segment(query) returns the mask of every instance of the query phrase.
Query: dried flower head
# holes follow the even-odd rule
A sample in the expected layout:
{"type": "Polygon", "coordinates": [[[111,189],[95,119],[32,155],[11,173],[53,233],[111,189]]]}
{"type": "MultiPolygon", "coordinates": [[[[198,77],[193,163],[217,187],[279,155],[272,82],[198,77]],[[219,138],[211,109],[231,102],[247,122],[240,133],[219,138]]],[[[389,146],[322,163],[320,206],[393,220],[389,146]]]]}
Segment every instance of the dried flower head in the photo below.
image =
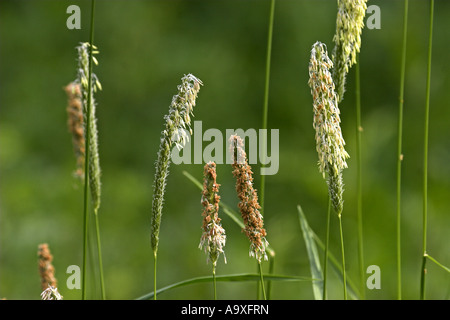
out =
{"type": "Polygon", "coordinates": [[[70,82],[64,89],[67,95],[68,99],[67,113],[68,115],[68,127],[69,131],[72,135],[72,139],[74,151],[76,158],[76,162],[77,168],[74,174],[75,177],[82,180],[84,179],[85,151],[85,147],[84,126],[82,105],[81,98],[81,91],[80,84],[75,82],[70,82]]]}
{"type": "Polygon", "coordinates": [[[361,35],[364,24],[364,18],[367,7],[366,0],[338,0],[338,11],[336,23],[336,33],[333,39],[335,46],[333,53],[333,61],[335,66],[333,70],[333,76],[336,86],[338,101],[342,101],[345,90],[346,75],[351,67],[356,63],[356,58],[357,54],[360,50],[361,44],[361,35]]]}
{"type": "MultiPolygon", "coordinates": [[[[87,127],[89,126],[89,182],[91,192],[91,196],[94,208],[94,212],[97,213],[100,206],[101,186],[100,177],[101,173],[98,146],[98,135],[96,113],[96,105],[94,97],[95,92],[102,89],[101,85],[96,75],[92,72],[92,84],[89,93],[89,78],[88,80],[89,69],[90,43],[82,43],[77,47],[78,53],[78,76],[77,81],[81,86],[83,110],[85,127],[85,138],[86,136],[87,127]]],[[[98,65],[98,61],[93,55],[99,53],[96,46],[92,46],[92,59],[94,64],[98,65]]]]}
{"type": "Polygon", "coordinates": [[[259,211],[260,207],[256,190],[253,187],[253,173],[249,164],[244,150],[242,138],[236,135],[232,135],[230,138],[231,154],[233,158],[233,174],[236,179],[236,189],[240,202],[238,206],[240,210],[244,223],[244,231],[251,243],[249,252],[250,256],[255,257],[260,263],[262,258],[267,261],[266,247],[268,246],[268,242],[266,239],[266,231],[263,226],[263,218],[259,211]]]}
{"type": "Polygon", "coordinates": [[[326,46],[323,43],[317,42],[313,45],[309,67],[309,83],[313,100],[313,107],[314,111],[313,126],[316,132],[316,148],[319,158],[319,169],[325,179],[327,172],[329,179],[328,183],[330,195],[335,209],[338,213],[342,212],[342,197],[343,191],[342,170],[347,167],[346,159],[350,157],[344,148],[345,144],[340,127],[340,112],[334,88],[334,84],[329,70],[333,65],[327,54],[326,46]]]}
{"type": "Polygon", "coordinates": [[[169,109],[169,114],[165,116],[166,125],[161,135],[161,140],[156,167],[152,206],[152,219],[151,242],[152,248],[155,256],[157,251],[159,239],[159,234],[162,212],[166,182],[169,171],[171,149],[175,145],[179,150],[183,148],[189,137],[187,129],[191,130],[190,125],[191,121],[190,117],[193,113],[193,108],[195,105],[197,96],[202,82],[191,74],[183,76],[181,85],[178,86],[178,93],[172,98],[172,102],[169,109]]]}
{"type": "Polygon", "coordinates": [[[50,251],[48,244],[45,243],[38,246],[38,256],[39,260],[38,262],[39,270],[41,281],[41,287],[43,291],[50,286],[57,287],[57,281],[54,274],[55,272],[54,266],[52,265],[53,257],[50,251]]]}
{"type": "Polygon", "coordinates": [[[49,285],[41,294],[41,299],[44,300],[63,300],[63,296],[59,293],[57,288],[53,286],[49,285]]]}
{"type": "MultiPolygon", "coordinates": [[[[217,184],[216,177],[217,179],[216,166],[215,162],[208,162],[204,167],[204,179],[202,197],[202,204],[204,208],[202,215],[203,217],[203,225],[202,227],[203,231],[199,246],[200,249],[204,247],[205,253],[209,254],[207,261],[211,261],[214,268],[216,265],[219,257],[221,253],[224,253],[223,248],[226,242],[226,238],[225,231],[220,222],[222,220],[218,217],[220,197],[218,194],[220,184],[217,184]]],[[[225,263],[227,262],[224,254],[225,263]]]]}

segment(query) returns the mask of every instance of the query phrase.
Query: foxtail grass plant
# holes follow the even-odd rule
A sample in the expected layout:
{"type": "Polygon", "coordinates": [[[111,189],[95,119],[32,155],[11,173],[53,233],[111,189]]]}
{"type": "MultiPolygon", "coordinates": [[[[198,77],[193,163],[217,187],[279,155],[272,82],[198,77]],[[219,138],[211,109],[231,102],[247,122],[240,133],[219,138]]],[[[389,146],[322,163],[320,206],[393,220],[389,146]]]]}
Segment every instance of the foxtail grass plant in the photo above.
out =
{"type": "MultiPolygon", "coordinates": [[[[84,109],[83,109],[86,136],[89,136],[88,176],[92,202],[95,214],[97,214],[100,207],[101,200],[101,184],[100,177],[101,173],[99,156],[98,141],[98,134],[96,114],[96,103],[93,94],[102,88],[100,83],[96,75],[92,72],[92,82],[90,91],[89,89],[87,73],[89,73],[89,55],[99,54],[99,52],[95,46],[92,46],[92,50],[90,50],[90,43],[82,43],[77,47],[79,59],[78,80],[81,86],[82,98],[84,109]]],[[[93,56],[92,58],[94,63],[98,65],[97,59],[93,56]]]]}
{"type": "Polygon", "coordinates": [[[230,138],[230,145],[231,149],[233,174],[236,179],[236,191],[240,201],[238,205],[244,224],[244,231],[250,242],[250,246],[249,255],[256,258],[259,265],[259,269],[261,278],[261,287],[265,301],[267,299],[265,291],[261,263],[261,259],[268,260],[266,248],[269,244],[266,238],[266,231],[263,225],[263,218],[260,212],[260,207],[256,190],[253,187],[253,173],[247,159],[242,138],[233,134],[230,138]]]}
{"type": "MultiPolygon", "coordinates": [[[[76,82],[81,88],[81,98],[83,109],[84,133],[86,144],[85,179],[86,193],[88,184],[90,190],[91,200],[94,212],[97,246],[100,275],[101,294],[103,299],[105,299],[104,279],[103,272],[100,235],[99,227],[98,214],[101,202],[101,179],[100,181],[101,172],[99,156],[97,120],[96,115],[96,104],[94,95],[97,91],[102,89],[101,85],[97,77],[92,71],[92,64],[98,65],[98,62],[94,55],[100,53],[94,45],[85,42],[80,44],[77,48],[78,52],[78,76],[76,82]]],[[[87,202],[85,198],[86,213],[87,215],[87,202]]],[[[86,229],[88,223],[86,217],[86,229]]],[[[87,198],[87,193],[84,197],[87,198]]]]}
{"type": "MultiPolygon", "coordinates": [[[[338,107],[338,98],[336,94],[333,79],[329,70],[333,67],[333,63],[328,56],[326,45],[320,42],[316,42],[312,47],[309,65],[309,79],[308,83],[311,89],[311,93],[313,98],[313,109],[314,113],[313,122],[313,127],[315,130],[316,149],[319,157],[318,165],[324,179],[327,177],[329,200],[331,204],[338,216],[340,223],[342,258],[344,281],[344,298],[346,298],[345,265],[344,247],[343,243],[342,226],[343,196],[344,188],[342,172],[347,166],[346,160],[349,156],[344,147],[345,145],[340,126],[340,111],[338,107]]],[[[324,275],[324,297],[326,297],[326,272],[324,275]]],[[[324,265],[327,265],[328,255],[328,248],[326,248],[324,265]]]]}
{"type": "Polygon", "coordinates": [[[429,125],[430,96],[431,71],[432,53],[433,22],[434,18],[434,0],[430,0],[430,14],[429,31],[428,54],[427,69],[426,92],[425,112],[424,123],[424,142],[423,177],[423,220],[422,224],[423,230],[423,236],[422,241],[423,251],[420,286],[420,299],[425,300],[426,267],[427,257],[427,226],[428,214],[427,210],[428,190],[428,147],[429,125]]]}
{"type": "Polygon", "coordinates": [[[151,244],[154,256],[154,298],[156,301],[156,277],[157,255],[159,240],[159,236],[166,182],[169,172],[171,150],[175,145],[180,151],[189,139],[189,135],[187,129],[191,130],[190,126],[191,122],[190,116],[193,115],[193,109],[196,103],[196,98],[203,82],[191,74],[187,74],[181,79],[182,83],[178,87],[178,93],[173,96],[168,115],[164,118],[166,122],[165,128],[161,134],[161,142],[156,163],[156,171],[154,180],[153,191],[151,231],[151,244]]]}
{"type": "Polygon", "coordinates": [[[333,79],[335,84],[337,98],[340,103],[343,99],[345,90],[346,76],[350,69],[357,61],[357,54],[360,50],[361,44],[361,35],[364,24],[364,18],[367,7],[366,0],[338,0],[338,12],[336,22],[336,32],[333,39],[335,46],[332,55],[332,60],[334,64],[333,73],[333,79]]]}
{"type": "Polygon", "coordinates": [[[398,118],[398,122],[397,165],[397,212],[397,278],[397,299],[402,300],[402,282],[401,259],[401,184],[402,162],[403,158],[402,149],[403,121],[404,93],[405,74],[406,62],[407,27],[408,21],[408,0],[404,0],[404,5],[403,27],[402,46],[401,65],[400,78],[400,84],[398,118]]]}
{"type": "Polygon", "coordinates": [[[99,63],[93,55],[99,53],[97,49],[93,44],[94,36],[95,4],[95,0],[91,0],[91,8],[90,31],[89,42],[82,43],[77,47],[78,55],[78,68],[76,84],[80,86],[84,126],[85,152],[84,186],[83,227],[83,256],[82,279],[82,299],[86,299],[86,276],[88,235],[89,215],[88,205],[89,189],[91,196],[91,200],[94,211],[97,246],[101,291],[102,299],[105,299],[105,294],[103,270],[98,216],[98,212],[100,205],[101,188],[100,177],[101,172],[99,162],[97,120],[95,111],[96,105],[94,97],[94,93],[101,89],[101,85],[97,77],[93,72],[93,65],[99,63]]]}
{"type": "MultiPolygon", "coordinates": [[[[265,86],[264,93],[263,114],[262,129],[266,131],[268,124],[268,115],[269,93],[270,76],[271,64],[272,42],[273,34],[274,16],[275,10],[275,0],[271,0],[270,5],[270,9],[267,38],[266,62],[265,71],[265,86]]],[[[265,175],[261,173],[260,178],[260,186],[259,197],[261,208],[260,212],[262,216],[264,216],[265,202],[265,175]]],[[[266,154],[267,138],[266,134],[261,136],[262,141],[261,145],[263,158],[261,160],[261,166],[262,168],[266,166],[266,154]]],[[[272,256],[269,263],[269,269],[273,271],[273,261],[272,256]]],[[[269,297],[271,290],[271,284],[269,280],[267,291],[269,297]]],[[[259,281],[257,287],[257,297],[259,300],[259,281]]]]}
{"type": "Polygon", "coordinates": [[[212,269],[214,292],[214,299],[217,300],[216,281],[216,268],[218,259],[221,253],[224,255],[225,264],[226,262],[225,254],[223,248],[226,242],[226,238],[225,231],[220,222],[222,220],[218,217],[220,197],[218,194],[220,184],[217,184],[216,164],[213,162],[208,162],[204,167],[204,179],[202,197],[202,204],[204,208],[202,215],[203,217],[203,223],[202,227],[203,231],[199,246],[200,249],[204,248],[205,252],[208,256],[207,261],[212,263],[212,269]]]}
{"type": "Polygon", "coordinates": [[[361,35],[364,24],[364,19],[367,8],[367,0],[338,0],[338,10],[336,22],[336,32],[333,39],[335,46],[332,55],[332,59],[334,66],[332,74],[335,85],[338,104],[342,101],[345,93],[346,77],[351,67],[356,64],[355,80],[356,86],[355,90],[356,98],[356,151],[357,173],[357,211],[358,233],[358,255],[360,274],[361,293],[363,298],[365,289],[364,272],[362,216],[362,180],[361,175],[362,171],[361,166],[361,136],[362,132],[361,119],[360,86],[360,70],[358,62],[358,56],[361,46],[361,35]]]}

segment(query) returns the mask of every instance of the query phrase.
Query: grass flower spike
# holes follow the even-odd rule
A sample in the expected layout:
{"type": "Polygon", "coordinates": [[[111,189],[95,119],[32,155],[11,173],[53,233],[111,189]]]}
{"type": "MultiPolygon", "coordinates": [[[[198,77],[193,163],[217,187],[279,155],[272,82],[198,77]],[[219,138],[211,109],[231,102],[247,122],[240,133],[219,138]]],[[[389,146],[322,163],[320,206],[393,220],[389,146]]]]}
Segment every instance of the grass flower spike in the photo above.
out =
{"type": "MultiPolygon", "coordinates": [[[[319,158],[319,169],[324,178],[328,174],[328,185],[329,201],[338,215],[340,227],[342,258],[342,264],[344,288],[344,299],[347,299],[345,264],[345,259],[342,226],[343,196],[344,187],[342,175],[343,168],[347,168],[346,159],[350,157],[344,148],[345,144],[340,127],[340,112],[338,106],[338,98],[335,92],[335,86],[329,69],[333,67],[333,62],[329,59],[326,47],[322,42],[317,42],[312,46],[309,68],[309,79],[308,83],[311,89],[311,93],[313,98],[313,107],[314,111],[313,126],[315,130],[316,148],[319,158]]],[[[326,263],[328,259],[328,237],[325,249],[324,278],[323,298],[326,299],[326,263]]],[[[327,238],[328,236],[330,209],[330,204],[327,216],[327,238]]]]}
{"type": "MultiPolygon", "coordinates": [[[[105,293],[100,240],[98,214],[101,200],[101,185],[100,178],[101,174],[98,145],[98,135],[96,113],[96,103],[94,97],[94,93],[102,89],[101,85],[97,77],[92,71],[94,64],[98,66],[98,62],[94,55],[100,53],[92,43],[93,39],[93,15],[92,13],[91,24],[91,35],[90,42],[81,43],[77,48],[78,54],[78,68],[76,84],[80,86],[84,125],[84,136],[86,145],[85,156],[85,172],[84,207],[84,227],[83,232],[84,238],[83,249],[84,253],[83,264],[83,277],[82,300],[86,295],[86,263],[88,220],[88,188],[90,190],[92,205],[94,210],[99,269],[100,269],[100,282],[102,299],[105,299],[105,293]]],[[[94,2],[92,2],[92,10],[93,12],[94,2]]]]}
{"type": "Polygon", "coordinates": [[[236,135],[230,137],[231,154],[233,157],[233,174],[236,179],[236,190],[240,200],[239,207],[244,223],[244,231],[251,243],[249,255],[255,257],[260,264],[261,259],[267,260],[266,248],[268,245],[266,238],[266,231],[263,227],[263,218],[259,210],[261,208],[258,202],[258,197],[256,191],[253,187],[253,173],[250,166],[247,161],[246,154],[243,148],[243,139],[236,135]]]}
{"type": "Polygon", "coordinates": [[[39,245],[38,248],[39,266],[39,270],[41,281],[41,286],[42,290],[46,290],[49,286],[56,287],[57,285],[57,281],[54,274],[55,270],[52,264],[53,258],[48,245],[44,243],[39,245]]]}
{"type": "Polygon", "coordinates": [[[360,50],[361,44],[361,35],[364,24],[364,19],[367,8],[366,0],[338,0],[338,11],[336,23],[336,33],[333,39],[335,46],[333,53],[333,63],[334,61],[333,77],[336,87],[336,89],[339,103],[343,100],[345,89],[346,75],[351,67],[356,63],[356,58],[357,54],[360,50]]]}
{"type": "Polygon", "coordinates": [[[83,116],[82,104],[81,99],[81,91],[80,86],[77,82],[73,82],[69,84],[64,88],[68,98],[67,114],[68,112],[68,128],[72,135],[73,146],[76,159],[77,168],[74,174],[74,176],[82,180],[84,179],[85,151],[84,125],[83,116]]]}
{"type": "Polygon", "coordinates": [[[171,150],[174,145],[179,149],[183,148],[189,137],[187,133],[187,127],[190,131],[190,120],[198,93],[202,82],[191,74],[183,76],[181,85],[178,86],[178,93],[173,98],[169,110],[169,114],[165,116],[166,124],[165,128],[162,132],[160,148],[158,152],[158,158],[156,164],[156,169],[152,207],[152,219],[151,242],[153,252],[156,257],[159,239],[159,234],[163,204],[167,176],[169,172],[170,158],[171,150]]]}
{"type": "MultiPolygon", "coordinates": [[[[101,171],[100,166],[98,146],[98,133],[95,113],[96,115],[96,104],[94,98],[94,93],[98,90],[102,89],[101,85],[96,75],[92,72],[92,86],[90,94],[89,91],[88,79],[89,69],[89,43],[82,43],[77,47],[78,53],[78,76],[77,81],[81,86],[84,121],[85,125],[89,126],[89,183],[91,191],[91,195],[95,213],[97,213],[100,206],[101,185],[100,180],[101,171]],[[88,109],[90,113],[88,122],[87,114],[88,109]],[[87,107],[88,101],[90,101],[90,108],[87,107]],[[88,100],[88,95],[91,94],[90,100],[88,100]]],[[[98,54],[97,48],[93,46],[92,54],[98,54]]],[[[97,59],[93,56],[93,61],[97,66],[98,62],[97,59]]]]}
{"type": "Polygon", "coordinates": [[[329,178],[328,185],[334,208],[338,214],[341,212],[343,203],[342,196],[343,191],[342,170],[347,167],[346,159],[350,157],[344,148],[345,142],[342,136],[340,125],[340,113],[334,85],[329,69],[333,67],[333,63],[329,58],[327,52],[326,47],[323,43],[317,42],[313,45],[309,67],[309,84],[313,98],[314,116],[313,126],[316,132],[316,148],[319,158],[319,169],[325,179],[327,172],[329,178]]]}
{"type": "MultiPolygon", "coordinates": [[[[202,225],[203,232],[199,246],[200,250],[203,246],[205,251],[208,255],[208,261],[211,261],[213,265],[213,273],[217,262],[217,261],[221,253],[224,253],[223,248],[225,245],[226,240],[225,231],[220,222],[221,220],[218,216],[220,197],[217,193],[218,193],[220,185],[216,183],[216,164],[213,162],[208,162],[204,168],[204,180],[202,196],[202,203],[204,210],[202,214],[203,218],[203,227],[202,225]]],[[[225,255],[224,258],[226,263],[225,255]]]]}

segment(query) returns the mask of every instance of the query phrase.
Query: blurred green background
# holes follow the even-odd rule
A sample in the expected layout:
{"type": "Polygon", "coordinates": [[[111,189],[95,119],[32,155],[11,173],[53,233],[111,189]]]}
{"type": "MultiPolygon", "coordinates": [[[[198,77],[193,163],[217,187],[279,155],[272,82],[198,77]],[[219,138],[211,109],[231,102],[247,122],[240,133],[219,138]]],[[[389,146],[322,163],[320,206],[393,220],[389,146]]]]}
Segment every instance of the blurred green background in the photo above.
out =
{"type": "MultiPolygon", "coordinates": [[[[107,299],[133,299],[153,290],[153,258],[149,237],[154,166],[164,117],[183,74],[192,73],[204,82],[198,97],[194,120],[203,120],[203,129],[261,128],[268,19],[270,2],[266,0],[162,0],[140,1],[97,0],[94,43],[99,47],[99,66],[94,69],[104,89],[96,95],[102,177],[102,205],[99,212],[107,299]]],[[[89,39],[90,1],[2,1],[0,8],[0,296],[9,299],[39,299],[40,283],[37,265],[37,248],[39,243],[48,243],[52,252],[60,291],[65,299],[80,299],[81,291],[66,288],[67,266],[82,264],[83,186],[71,177],[76,165],[67,125],[65,85],[76,78],[76,45],[89,39]],[[81,8],[81,30],[68,30],[66,8],[75,3],[81,8]]],[[[323,41],[332,52],[336,17],[336,0],[277,0],[275,9],[268,127],[280,130],[280,168],[276,175],[266,177],[265,224],[268,240],[276,252],[275,274],[310,276],[309,263],[297,215],[296,205],[301,205],[313,230],[324,239],[327,204],[327,187],[318,170],[312,119],[312,100],[307,82],[310,50],[315,41],[323,41]]],[[[371,0],[381,11],[381,30],[363,30],[360,63],[361,68],[364,249],[366,266],[377,265],[381,268],[381,290],[366,290],[367,299],[396,299],[396,161],[399,82],[403,12],[403,1],[371,0]]],[[[403,298],[418,299],[422,248],[422,217],[423,131],[429,15],[429,1],[410,0],[405,92],[402,202],[403,298]]],[[[428,253],[449,266],[450,118],[449,40],[450,2],[438,0],[435,5],[429,151],[429,194],[428,253]]],[[[185,279],[212,274],[204,252],[198,249],[202,222],[199,190],[181,173],[185,170],[201,180],[203,165],[171,165],[162,222],[158,262],[158,288],[185,279]]],[[[343,222],[348,276],[359,286],[357,250],[354,67],[349,73],[345,98],[340,106],[343,133],[351,159],[343,177],[346,185],[343,222]]],[[[219,260],[217,274],[256,272],[256,262],[248,256],[249,243],[235,223],[222,212],[222,222],[227,233],[226,264],[219,260]]],[[[427,281],[427,298],[447,300],[450,296],[450,275],[429,261],[427,281]]],[[[273,299],[313,299],[310,282],[280,282],[273,284],[273,299]]],[[[218,283],[219,299],[252,299],[256,297],[254,283],[218,283]]],[[[198,284],[161,294],[159,299],[208,299],[212,297],[212,284],[198,284]]],[[[236,208],[237,202],[230,165],[217,165],[222,201],[236,208]]],[[[96,252],[91,250],[88,298],[99,299],[99,287],[93,279],[96,252]]],[[[332,252],[339,257],[340,251],[337,217],[332,216],[330,245],[332,252]]],[[[342,299],[342,285],[330,269],[329,298],[342,299]]],[[[255,184],[258,189],[260,177],[255,174],[255,184]]]]}

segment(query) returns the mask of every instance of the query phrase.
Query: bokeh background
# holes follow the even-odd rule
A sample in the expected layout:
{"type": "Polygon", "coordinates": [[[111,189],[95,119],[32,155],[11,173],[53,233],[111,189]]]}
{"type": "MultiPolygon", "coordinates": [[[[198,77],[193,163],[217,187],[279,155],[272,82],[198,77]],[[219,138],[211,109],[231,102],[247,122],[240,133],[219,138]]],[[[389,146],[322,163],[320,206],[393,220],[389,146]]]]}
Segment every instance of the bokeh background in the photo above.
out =
{"type": "MultiPolygon", "coordinates": [[[[194,120],[203,120],[203,129],[261,128],[268,20],[270,3],[266,0],[170,0],[131,1],[97,0],[94,43],[99,47],[99,66],[94,69],[104,89],[96,95],[102,177],[102,204],[99,214],[107,299],[133,299],[153,290],[153,257],[150,245],[150,221],[154,165],[165,114],[182,76],[191,72],[204,82],[197,101],[194,120]]],[[[68,265],[82,265],[83,186],[72,177],[76,165],[67,124],[65,85],[76,78],[76,45],[89,39],[90,1],[13,1],[1,0],[0,8],[0,297],[10,299],[39,299],[40,283],[37,265],[37,248],[40,243],[48,243],[53,254],[60,292],[67,299],[80,299],[80,290],[67,290],[66,283],[68,265]],[[81,30],[66,29],[67,7],[76,3],[81,9],[81,30]]],[[[310,276],[309,263],[297,215],[297,205],[301,205],[313,230],[323,239],[327,206],[327,187],[318,170],[312,122],[312,101],[308,85],[308,63],[312,43],[322,40],[332,52],[336,17],[336,0],[278,0],[275,7],[268,127],[280,130],[280,168],[276,175],[266,177],[265,222],[269,241],[276,253],[275,274],[310,276]]],[[[396,299],[395,209],[397,128],[403,1],[371,0],[381,11],[381,30],[363,30],[361,60],[363,211],[365,265],[379,265],[381,272],[381,290],[366,290],[367,299],[396,299]]],[[[418,299],[422,250],[422,197],[424,112],[429,15],[429,1],[410,0],[405,92],[402,202],[403,298],[418,299]]],[[[450,265],[450,192],[450,81],[449,76],[450,2],[437,0],[435,6],[429,148],[429,197],[428,252],[444,264],[450,265]]],[[[158,263],[158,288],[190,278],[212,274],[204,252],[198,249],[202,222],[199,190],[182,174],[184,170],[201,180],[203,165],[171,165],[161,230],[158,263]]],[[[340,106],[343,132],[350,158],[343,177],[346,185],[343,223],[348,276],[359,285],[357,250],[354,67],[349,73],[345,98],[340,106]]],[[[219,262],[217,274],[256,272],[256,262],[248,256],[248,241],[234,222],[222,213],[222,222],[228,237],[225,249],[228,263],[219,262]]],[[[429,261],[427,281],[427,298],[447,300],[450,296],[450,275],[429,261]]],[[[273,284],[272,298],[277,299],[313,299],[310,282],[279,282],[273,284]]],[[[212,299],[212,284],[197,284],[160,294],[160,299],[212,299]]],[[[252,299],[256,297],[254,283],[218,283],[218,297],[222,299],[252,299]]],[[[218,164],[218,179],[222,200],[236,209],[237,201],[230,166],[218,164]]],[[[94,241],[91,242],[88,298],[100,298],[96,277],[94,241]]],[[[332,216],[330,245],[332,252],[339,257],[340,251],[337,217],[332,216]]],[[[342,299],[342,285],[330,269],[329,297],[333,299],[342,299]]],[[[260,177],[255,173],[255,186],[259,188],[260,177]]]]}

